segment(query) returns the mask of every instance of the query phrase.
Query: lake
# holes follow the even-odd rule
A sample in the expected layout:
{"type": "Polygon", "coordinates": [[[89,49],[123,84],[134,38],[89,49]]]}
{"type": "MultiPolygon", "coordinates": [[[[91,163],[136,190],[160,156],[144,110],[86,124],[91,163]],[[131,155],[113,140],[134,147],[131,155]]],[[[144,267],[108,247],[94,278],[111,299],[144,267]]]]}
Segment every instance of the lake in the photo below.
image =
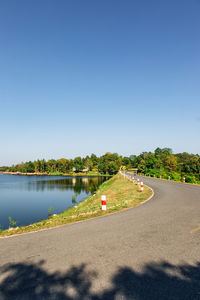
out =
{"type": "Polygon", "coordinates": [[[77,204],[96,191],[99,185],[103,183],[108,178],[102,177],[79,177],[47,176],[34,176],[8,175],[0,174],[0,225],[5,229],[9,227],[9,222],[8,217],[11,217],[15,221],[17,221],[17,226],[29,225],[29,224],[40,221],[48,217],[48,211],[53,209],[52,213],[57,214],[77,204]]]}

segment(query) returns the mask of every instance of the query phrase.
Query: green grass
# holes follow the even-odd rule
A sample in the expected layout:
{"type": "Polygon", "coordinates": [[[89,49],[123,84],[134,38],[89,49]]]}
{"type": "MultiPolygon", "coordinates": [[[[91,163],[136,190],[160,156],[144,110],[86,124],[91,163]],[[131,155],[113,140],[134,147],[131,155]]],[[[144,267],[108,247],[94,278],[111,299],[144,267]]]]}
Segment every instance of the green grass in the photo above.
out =
{"type": "Polygon", "coordinates": [[[9,236],[14,234],[18,234],[27,232],[36,231],[42,229],[54,227],[76,222],[96,217],[102,216],[106,214],[112,213],[133,207],[137,206],[151,196],[152,192],[150,189],[145,186],[142,193],[139,188],[136,184],[119,174],[117,174],[107,181],[103,183],[95,194],[90,196],[85,200],[78,205],[71,208],[58,215],[49,217],[48,219],[26,226],[0,231],[0,236],[9,236]],[[101,207],[101,195],[106,195],[107,203],[107,210],[102,212],[101,207]]]}

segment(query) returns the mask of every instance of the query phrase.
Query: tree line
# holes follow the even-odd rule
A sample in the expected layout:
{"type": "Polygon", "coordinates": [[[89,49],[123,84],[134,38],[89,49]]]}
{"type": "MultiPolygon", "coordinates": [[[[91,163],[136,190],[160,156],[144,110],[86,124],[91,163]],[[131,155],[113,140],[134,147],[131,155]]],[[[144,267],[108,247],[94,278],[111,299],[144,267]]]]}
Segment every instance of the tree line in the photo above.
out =
{"type": "Polygon", "coordinates": [[[172,180],[181,181],[184,176],[187,182],[196,183],[200,183],[200,156],[197,154],[190,154],[185,152],[181,153],[173,154],[171,148],[158,148],[153,152],[143,152],[139,155],[122,156],[115,153],[108,152],[99,157],[94,154],[82,158],[80,156],[73,159],[62,158],[57,160],[51,159],[47,161],[44,159],[31,162],[31,161],[15,165],[6,168],[6,171],[12,172],[31,173],[46,173],[51,174],[78,173],[83,172],[87,173],[91,172],[95,173],[112,175],[117,173],[121,169],[127,169],[137,168],[139,173],[152,176],[165,178],[168,179],[169,175],[172,180]]]}

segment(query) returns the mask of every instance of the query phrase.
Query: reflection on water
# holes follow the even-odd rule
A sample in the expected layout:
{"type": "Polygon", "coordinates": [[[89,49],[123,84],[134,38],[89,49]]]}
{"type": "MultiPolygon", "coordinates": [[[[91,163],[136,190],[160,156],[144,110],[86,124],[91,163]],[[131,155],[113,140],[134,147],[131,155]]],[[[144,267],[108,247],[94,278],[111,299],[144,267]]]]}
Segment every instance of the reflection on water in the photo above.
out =
{"type": "Polygon", "coordinates": [[[30,191],[37,191],[54,190],[58,189],[59,190],[73,190],[76,194],[80,194],[83,191],[87,193],[92,193],[96,191],[98,187],[103,181],[102,182],[102,177],[97,177],[83,178],[79,177],[81,178],[69,178],[54,180],[48,180],[32,181],[27,183],[23,186],[21,186],[22,189],[26,188],[30,191]]]}
{"type": "Polygon", "coordinates": [[[9,225],[8,218],[10,216],[17,221],[17,226],[27,225],[31,223],[39,221],[48,217],[48,212],[49,208],[53,208],[53,213],[59,213],[68,208],[81,202],[88,196],[96,191],[99,185],[103,183],[108,178],[102,177],[75,177],[37,176],[26,176],[0,175],[0,225],[7,229],[9,225]]]}

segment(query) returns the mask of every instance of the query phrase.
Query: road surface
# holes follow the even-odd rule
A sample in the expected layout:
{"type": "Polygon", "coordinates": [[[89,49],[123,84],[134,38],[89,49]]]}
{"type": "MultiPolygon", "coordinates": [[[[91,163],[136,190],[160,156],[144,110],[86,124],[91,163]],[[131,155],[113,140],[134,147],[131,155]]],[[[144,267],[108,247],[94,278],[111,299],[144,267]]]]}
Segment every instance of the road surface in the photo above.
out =
{"type": "Polygon", "coordinates": [[[0,239],[0,300],[16,299],[23,300],[32,299],[36,300],[43,299],[132,299],[143,300],[170,299],[200,300],[200,186],[176,183],[149,178],[142,178],[143,182],[153,188],[155,194],[152,199],[140,206],[126,211],[54,229],[4,239],[0,239]]]}

